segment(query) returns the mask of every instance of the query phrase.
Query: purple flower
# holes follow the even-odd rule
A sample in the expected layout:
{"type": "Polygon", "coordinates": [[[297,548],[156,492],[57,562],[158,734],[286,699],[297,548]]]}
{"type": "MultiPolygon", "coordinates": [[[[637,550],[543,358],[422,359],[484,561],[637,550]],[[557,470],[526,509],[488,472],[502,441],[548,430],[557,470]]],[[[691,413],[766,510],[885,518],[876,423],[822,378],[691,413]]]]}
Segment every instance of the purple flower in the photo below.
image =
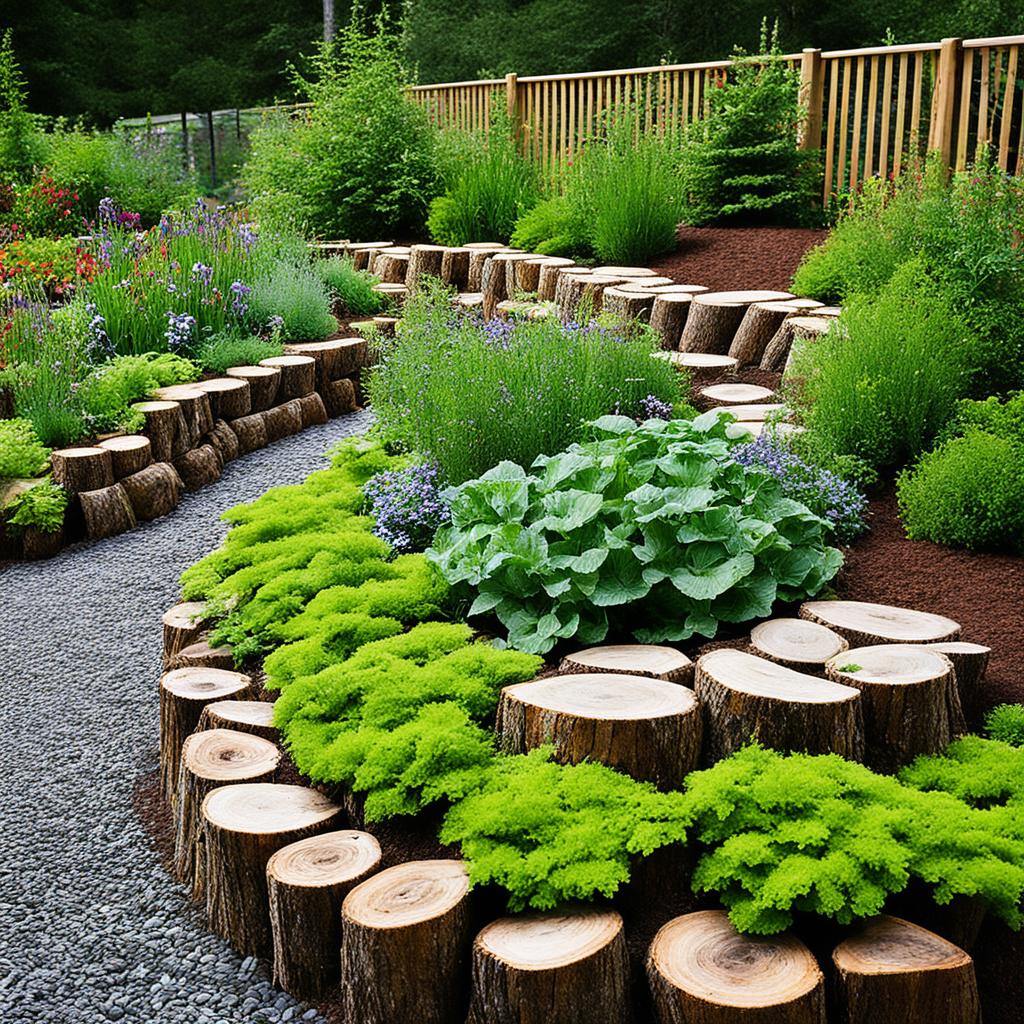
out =
{"type": "Polygon", "coordinates": [[[404,469],[382,472],[371,478],[364,487],[364,495],[369,505],[369,513],[375,522],[373,532],[392,546],[397,553],[424,550],[430,545],[437,530],[450,521],[450,510],[440,496],[439,468],[433,463],[419,463],[404,469]]]}
{"type": "Polygon", "coordinates": [[[648,394],[645,398],[641,399],[640,406],[640,420],[656,419],[669,420],[672,418],[672,405],[658,398],[656,395],[648,394]]]}
{"type": "Polygon", "coordinates": [[[191,274],[192,280],[201,283],[204,287],[208,287],[211,283],[214,272],[214,267],[205,265],[200,262],[195,262],[191,269],[191,274]]]}
{"type": "Polygon", "coordinates": [[[164,335],[167,341],[169,350],[176,351],[188,346],[192,340],[194,330],[196,326],[196,319],[188,314],[177,314],[172,311],[167,311],[168,326],[164,335]]]}

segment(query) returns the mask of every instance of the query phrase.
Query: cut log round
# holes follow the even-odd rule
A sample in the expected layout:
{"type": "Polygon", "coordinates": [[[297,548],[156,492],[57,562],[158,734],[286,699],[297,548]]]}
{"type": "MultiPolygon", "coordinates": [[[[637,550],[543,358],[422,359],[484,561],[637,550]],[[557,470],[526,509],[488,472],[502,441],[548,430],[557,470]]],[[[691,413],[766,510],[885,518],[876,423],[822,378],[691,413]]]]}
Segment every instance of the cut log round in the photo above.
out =
{"type": "Polygon", "coordinates": [[[422,284],[422,279],[426,276],[441,279],[443,257],[447,247],[439,245],[418,244],[411,246],[405,283],[411,294],[415,294],[422,284]]]}
{"type": "Polygon", "coordinates": [[[498,260],[498,255],[493,255],[484,262],[481,273],[480,288],[482,296],[482,309],[485,319],[490,319],[494,316],[497,304],[508,298],[506,268],[505,263],[498,260]]]}
{"type": "Polygon", "coordinates": [[[353,375],[368,363],[368,341],[362,337],[336,338],[321,342],[310,342],[285,345],[286,353],[292,355],[305,355],[313,358],[316,363],[316,385],[318,391],[327,381],[335,381],[353,375]]]}
{"type": "Polygon", "coordinates": [[[493,241],[466,242],[462,247],[471,250],[504,250],[508,248],[504,243],[493,241]]]}
{"type": "Polygon", "coordinates": [[[137,521],[130,501],[121,483],[117,483],[97,490],[80,492],[78,498],[85,522],[86,536],[90,539],[100,539],[113,536],[135,528],[137,521]]]}
{"type": "Polygon", "coordinates": [[[54,482],[62,487],[72,496],[84,491],[94,491],[109,487],[114,483],[112,453],[106,448],[88,446],[56,450],[51,453],[52,474],[54,482]]]}
{"type": "Polygon", "coordinates": [[[816,316],[833,318],[834,319],[840,317],[842,313],[841,307],[835,306],[823,306],[814,308],[814,315],[816,316]]]}
{"type": "Polygon", "coordinates": [[[396,327],[398,323],[398,318],[391,316],[374,316],[371,321],[382,337],[394,337],[396,332],[396,327]]]}
{"type": "Polygon", "coordinates": [[[697,700],[690,689],[664,680],[616,673],[587,673],[562,675],[506,687],[501,692],[495,728],[499,748],[508,753],[523,753],[543,744],[553,744],[557,761],[575,764],[587,759],[599,761],[641,780],[653,782],[663,788],[677,788],[687,773],[699,764],[703,722],[697,700]]]}
{"type": "Polygon", "coordinates": [[[282,372],[277,367],[258,365],[260,366],[242,366],[229,368],[226,372],[227,376],[247,381],[250,389],[250,413],[262,412],[276,402],[282,372]]]}
{"type": "Polygon", "coordinates": [[[836,979],[836,995],[842,1024],[981,1024],[981,1011],[973,961],[966,952],[939,936],[908,921],[888,915],[881,915],[864,923],[855,934],[837,945],[832,956],[836,979]]]}
{"type": "Polygon", "coordinates": [[[196,384],[208,394],[214,420],[228,420],[247,415],[252,411],[251,406],[250,386],[248,380],[236,376],[215,378],[196,384]]]}
{"type": "Polygon", "coordinates": [[[353,265],[356,270],[366,270],[370,256],[373,252],[390,247],[393,243],[385,241],[372,241],[361,243],[349,243],[347,249],[348,254],[352,257],[353,265]]]}
{"type": "Polygon", "coordinates": [[[602,302],[604,312],[614,317],[621,323],[628,324],[633,321],[648,322],[656,297],[649,292],[641,290],[628,290],[622,286],[608,287],[603,293],[602,302]]]}
{"type": "Polygon", "coordinates": [[[658,353],[654,353],[655,357],[666,359],[679,369],[690,374],[695,384],[717,379],[736,370],[736,360],[728,356],[700,353],[684,353],[676,351],[664,351],[658,353]]]}
{"type": "Polygon", "coordinates": [[[521,1024],[532,1021],[548,1024],[626,1024],[630,1019],[628,1000],[628,958],[622,918],[617,912],[583,908],[560,913],[532,914],[498,919],[482,929],[473,945],[471,997],[467,1024],[521,1024]]]}
{"type": "Polygon", "coordinates": [[[730,345],[728,354],[736,359],[740,366],[750,366],[760,364],[766,348],[781,326],[784,320],[797,312],[799,307],[792,302],[759,302],[751,304],[747,309],[730,345]]]}
{"type": "Polygon", "coordinates": [[[589,319],[602,310],[603,293],[606,288],[623,282],[618,276],[591,274],[563,274],[559,280],[556,298],[560,318],[565,322],[571,322],[583,317],[589,319]]]}
{"type": "Polygon", "coordinates": [[[177,402],[181,412],[178,434],[174,441],[172,452],[176,456],[198,444],[202,436],[213,428],[213,417],[208,394],[195,384],[185,384],[158,388],[152,393],[154,397],[160,400],[177,402]]]}
{"type": "Polygon", "coordinates": [[[750,639],[751,653],[794,670],[817,674],[824,673],[826,661],[848,649],[848,643],[844,638],[827,627],[800,618],[777,618],[759,624],[751,630],[750,639]]]}
{"type": "Polygon", "coordinates": [[[441,265],[440,276],[443,282],[459,291],[463,290],[468,284],[470,257],[472,250],[467,247],[450,247],[443,253],[441,265]]]}
{"type": "Polygon", "coordinates": [[[497,249],[483,248],[473,248],[467,245],[466,248],[472,248],[470,255],[467,281],[465,290],[472,293],[480,291],[482,287],[483,269],[497,252],[510,252],[514,250],[504,246],[497,249]]]}
{"type": "Polygon", "coordinates": [[[636,279],[649,278],[654,278],[659,276],[656,272],[648,268],[641,267],[621,266],[599,266],[594,269],[594,273],[636,279]]]}
{"type": "Polygon", "coordinates": [[[177,437],[184,435],[186,430],[180,406],[176,401],[145,401],[132,404],[131,409],[143,413],[145,420],[143,432],[151,441],[152,457],[155,462],[169,462],[175,453],[177,437]]]}
{"type": "Polygon", "coordinates": [[[738,1024],[744,1022],[771,1024],[826,1024],[825,979],[813,955],[801,941],[789,934],[768,936],[740,935],[722,910],[703,910],[672,919],[658,931],[649,950],[646,967],[658,1024],[738,1024]]]}
{"type": "Polygon", "coordinates": [[[673,293],[694,295],[707,293],[710,290],[706,286],[682,283],[676,283],[669,285],[654,285],[648,284],[644,286],[656,294],[671,294],[673,293]]]}
{"type": "Polygon", "coordinates": [[[120,483],[130,503],[137,521],[148,521],[167,514],[177,507],[184,489],[184,485],[178,473],[170,463],[157,462],[136,473],[124,478],[120,483]]]}
{"type": "Polygon", "coordinates": [[[869,646],[877,644],[898,643],[925,644],[959,640],[961,629],[959,624],[943,616],[911,609],[865,602],[840,600],[836,601],[809,601],[801,604],[799,617],[825,625],[844,636],[852,646],[869,646]]]}
{"type": "Polygon", "coordinates": [[[704,398],[724,405],[762,403],[768,403],[774,396],[774,392],[768,388],[746,383],[728,383],[708,386],[701,389],[700,394],[704,398]]]}
{"type": "Polygon", "coordinates": [[[527,301],[505,300],[496,305],[495,310],[495,318],[503,320],[512,320],[525,318],[528,312],[534,309],[534,303],[527,301]]]}
{"type": "Polygon", "coordinates": [[[167,610],[162,617],[163,664],[166,669],[182,649],[198,640],[206,626],[206,604],[202,602],[179,602],[167,610]]]}
{"type": "Polygon", "coordinates": [[[463,292],[454,296],[452,300],[452,305],[465,311],[477,309],[482,309],[483,301],[483,295],[479,292],[463,292]]]}
{"type": "Polygon", "coordinates": [[[330,829],[339,822],[342,809],[316,790],[302,786],[267,783],[243,783],[213,789],[202,803],[202,813],[205,842],[206,921],[211,930],[229,941],[241,954],[269,957],[273,948],[266,881],[266,865],[273,853],[294,842],[330,829]]]}
{"type": "Polygon", "coordinates": [[[742,404],[713,407],[709,412],[723,414],[727,413],[739,422],[746,423],[762,422],[768,417],[779,413],[786,407],[781,403],[758,403],[756,404],[742,404]]]}
{"type": "Polygon", "coordinates": [[[313,425],[325,424],[329,418],[322,396],[316,392],[312,392],[294,400],[298,407],[303,429],[313,425]]]}
{"type": "Polygon", "coordinates": [[[404,1021],[420,1024],[454,1024],[464,1010],[464,969],[471,939],[468,893],[468,874],[462,862],[453,860],[429,860],[402,863],[372,876],[348,893],[342,905],[342,1019],[363,1024],[393,1024],[404,1021]]]}
{"type": "Polygon", "coordinates": [[[341,906],[346,894],[380,867],[381,848],[374,837],[364,832],[351,830],[324,833],[286,846],[272,855],[267,864],[267,881],[273,941],[273,984],[297,998],[314,999],[340,980],[341,906]]]}
{"type": "Polygon", "coordinates": [[[539,301],[554,301],[557,281],[560,271],[565,268],[575,266],[575,261],[564,257],[542,257],[537,259],[540,268],[538,276],[537,297],[539,301]]]}
{"type": "Polygon", "coordinates": [[[677,350],[688,316],[693,296],[688,292],[668,292],[666,293],[656,293],[650,315],[650,323],[653,330],[660,336],[663,350],[677,350]]]}
{"type": "Polygon", "coordinates": [[[865,763],[876,770],[894,771],[920,754],[937,753],[946,747],[963,729],[963,717],[951,661],[936,650],[910,644],[885,644],[851,648],[826,662],[826,673],[831,680],[860,689],[865,731],[865,763]]]}
{"type": "Polygon", "coordinates": [[[408,293],[407,287],[403,284],[379,283],[372,287],[372,290],[383,298],[388,305],[388,308],[399,309],[403,306],[408,293]]]}
{"type": "Polygon", "coordinates": [[[238,457],[240,453],[238,437],[228,423],[223,420],[216,420],[212,429],[202,438],[202,443],[208,444],[215,448],[224,464],[238,457]]]}
{"type": "Polygon", "coordinates": [[[229,426],[237,437],[239,454],[243,455],[266,446],[267,440],[265,421],[262,413],[257,412],[230,422],[229,426]]]}
{"type": "Polygon", "coordinates": [[[143,435],[123,435],[99,442],[98,447],[108,450],[111,454],[113,472],[115,480],[119,480],[138,472],[152,463],[152,445],[150,439],[143,435]]]}
{"type": "Polygon", "coordinates": [[[328,381],[323,384],[323,390],[321,394],[326,413],[331,418],[353,412],[357,407],[356,391],[353,382],[348,378],[335,381],[328,381]]]}
{"type": "Polygon", "coordinates": [[[204,892],[204,861],[201,808],[206,795],[216,787],[244,783],[273,782],[280,766],[281,752],[275,744],[253,734],[220,728],[194,732],[184,740],[181,751],[174,812],[175,826],[174,870],[177,878],[189,886],[193,899],[200,899],[204,892]]]}
{"type": "Polygon", "coordinates": [[[314,392],[316,383],[316,361],[312,356],[297,354],[291,354],[261,359],[260,366],[278,369],[281,375],[277,399],[282,402],[288,401],[306,396],[314,392]]]}
{"type": "MultiPolygon", "coordinates": [[[[375,248],[364,250],[366,254],[365,265],[362,269],[374,276],[379,276],[379,261],[384,256],[402,256],[407,259],[409,252],[409,247],[392,245],[382,248],[375,248]]],[[[402,283],[404,283],[405,264],[402,264],[402,283]]]]}
{"type": "Polygon", "coordinates": [[[961,704],[965,716],[972,716],[978,711],[979,699],[978,686],[986,670],[991,652],[990,648],[979,644],[959,641],[931,643],[928,647],[937,650],[948,658],[953,665],[961,704]]]}
{"type": "Polygon", "coordinates": [[[268,701],[227,699],[209,703],[204,707],[197,726],[197,731],[213,728],[229,729],[252,734],[276,743],[280,734],[273,724],[273,703],[268,701]]]}
{"type": "Polygon", "coordinates": [[[394,284],[405,284],[410,262],[410,253],[396,252],[390,249],[380,251],[372,261],[371,273],[378,278],[380,282],[394,284]]]}
{"type": "Polygon", "coordinates": [[[637,645],[607,645],[587,648],[566,656],[562,660],[559,667],[559,674],[582,674],[592,672],[625,674],[660,679],[688,686],[692,685],[694,669],[692,661],[682,653],[669,646],[635,644],[637,645]]]}
{"type": "Polygon", "coordinates": [[[272,407],[263,414],[268,444],[301,432],[303,425],[302,409],[299,400],[293,400],[272,407]]]}
{"type": "Polygon", "coordinates": [[[813,344],[818,338],[827,333],[833,321],[829,318],[814,316],[795,316],[790,318],[791,322],[790,327],[792,338],[789,350],[782,371],[784,375],[789,373],[795,357],[809,344],[813,344]]]}
{"type": "Polygon", "coordinates": [[[708,292],[694,297],[678,348],[682,351],[728,354],[733,340],[749,306],[755,301],[771,301],[785,296],[779,293],[708,292]],[[760,298],[747,298],[759,294],[760,298]]]}
{"type": "Polygon", "coordinates": [[[247,699],[253,696],[251,680],[248,676],[237,672],[205,668],[183,668],[169,671],[162,676],[160,686],[160,780],[161,790],[167,800],[172,802],[177,781],[181,748],[185,738],[195,730],[204,706],[213,701],[228,698],[247,699]]]}
{"type": "Polygon", "coordinates": [[[203,444],[184,453],[174,461],[174,466],[187,490],[193,491],[219,479],[223,469],[223,461],[216,448],[209,444],[203,444]]]}
{"type": "Polygon", "coordinates": [[[230,647],[212,647],[206,639],[200,639],[184,647],[171,659],[169,668],[201,667],[231,670],[234,666],[233,654],[230,647]]]}
{"type": "Polygon", "coordinates": [[[800,673],[737,649],[721,648],[704,655],[696,661],[695,691],[705,710],[705,754],[709,764],[729,756],[752,739],[779,751],[801,751],[813,754],[837,753],[851,760],[862,760],[864,753],[864,730],[859,689],[800,673]]]}

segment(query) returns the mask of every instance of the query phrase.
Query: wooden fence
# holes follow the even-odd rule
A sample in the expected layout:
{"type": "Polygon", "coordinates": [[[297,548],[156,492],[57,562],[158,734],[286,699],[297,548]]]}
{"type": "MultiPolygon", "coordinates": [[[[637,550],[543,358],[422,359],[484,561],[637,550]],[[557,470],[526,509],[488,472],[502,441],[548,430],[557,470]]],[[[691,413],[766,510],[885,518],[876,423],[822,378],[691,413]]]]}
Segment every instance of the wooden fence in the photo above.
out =
{"type": "MultiPolygon", "coordinates": [[[[822,52],[814,48],[782,58],[800,73],[801,147],[822,150],[824,200],[874,176],[887,176],[919,162],[926,151],[937,151],[948,167],[961,169],[989,145],[1000,167],[1017,174],[1024,173],[1024,35],[822,52]]],[[[629,104],[639,125],[674,133],[707,114],[709,92],[729,74],[730,60],[578,74],[522,77],[414,86],[410,96],[428,110],[435,123],[470,130],[487,128],[494,105],[504,103],[525,150],[551,175],[599,131],[604,112],[629,104]]]]}

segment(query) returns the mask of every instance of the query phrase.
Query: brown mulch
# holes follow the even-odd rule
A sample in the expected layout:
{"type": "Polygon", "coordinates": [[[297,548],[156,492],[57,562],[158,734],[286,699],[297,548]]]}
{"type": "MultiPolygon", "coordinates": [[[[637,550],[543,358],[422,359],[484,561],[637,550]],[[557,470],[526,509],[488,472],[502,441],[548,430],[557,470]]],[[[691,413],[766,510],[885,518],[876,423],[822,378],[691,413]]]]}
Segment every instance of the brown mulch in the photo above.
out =
{"type": "Polygon", "coordinates": [[[670,277],[678,282],[704,285],[714,291],[735,290],[788,290],[794,273],[804,253],[825,239],[828,232],[822,229],[763,227],[690,227],[683,225],[678,230],[678,247],[674,253],[664,256],[650,267],[658,274],[670,277]]]}

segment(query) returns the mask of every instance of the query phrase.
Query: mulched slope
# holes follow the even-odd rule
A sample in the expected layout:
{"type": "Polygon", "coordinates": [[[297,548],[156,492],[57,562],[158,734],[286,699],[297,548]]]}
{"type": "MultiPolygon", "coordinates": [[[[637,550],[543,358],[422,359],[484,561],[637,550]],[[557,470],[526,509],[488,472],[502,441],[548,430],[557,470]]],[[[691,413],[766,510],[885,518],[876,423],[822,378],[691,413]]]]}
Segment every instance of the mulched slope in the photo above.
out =
{"type": "Polygon", "coordinates": [[[665,256],[651,266],[656,273],[671,277],[678,282],[704,285],[715,291],[761,289],[788,290],[794,273],[804,253],[827,237],[827,231],[822,229],[737,227],[717,228],[681,226],[678,231],[678,246],[675,252],[665,256]]]}

